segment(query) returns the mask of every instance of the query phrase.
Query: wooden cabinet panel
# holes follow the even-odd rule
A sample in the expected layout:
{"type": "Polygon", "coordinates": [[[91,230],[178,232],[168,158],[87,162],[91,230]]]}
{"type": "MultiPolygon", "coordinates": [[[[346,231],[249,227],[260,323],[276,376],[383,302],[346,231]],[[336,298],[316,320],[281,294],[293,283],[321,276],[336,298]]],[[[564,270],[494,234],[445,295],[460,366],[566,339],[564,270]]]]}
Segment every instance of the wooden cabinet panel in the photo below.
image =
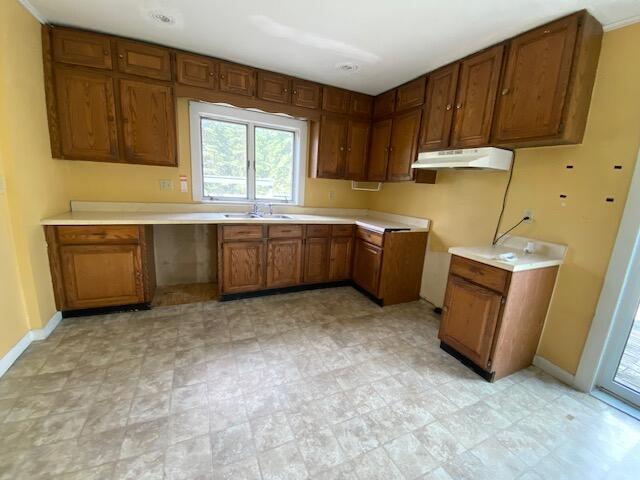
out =
{"type": "Polygon", "coordinates": [[[264,241],[246,241],[242,242],[227,242],[222,244],[222,293],[236,293],[263,289],[265,285],[264,279],[265,253],[264,241]]]}
{"type": "Polygon", "coordinates": [[[78,245],[60,247],[60,252],[62,275],[66,300],[66,308],[73,309],[93,308],[120,305],[135,304],[145,302],[140,245],[78,245]]]}
{"type": "Polygon", "coordinates": [[[325,225],[320,224],[316,225],[306,225],[306,238],[323,237],[327,237],[331,235],[331,225],[325,225]]]}
{"type": "Polygon", "coordinates": [[[116,244],[134,244],[139,243],[140,237],[139,227],[134,225],[120,225],[92,226],[85,225],[81,226],[60,226],[56,228],[57,234],[57,240],[61,245],[116,244]]]}
{"type": "Polygon", "coordinates": [[[376,122],[372,125],[369,158],[367,169],[367,179],[373,181],[382,181],[386,180],[387,169],[389,154],[389,148],[391,136],[392,120],[388,119],[376,122]]]}
{"type": "Polygon", "coordinates": [[[367,117],[371,116],[373,108],[373,100],[371,96],[363,94],[352,92],[350,95],[350,100],[349,113],[353,115],[365,116],[367,117]]]}
{"type": "Polygon", "coordinates": [[[182,53],[176,53],[176,71],[177,82],[182,84],[211,89],[217,89],[217,64],[213,59],[206,57],[182,53]]]}
{"type": "Polygon", "coordinates": [[[54,28],[52,31],[52,42],[53,54],[55,61],[78,65],[111,70],[112,68],[112,62],[111,43],[109,37],[93,33],[54,28]]]}
{"type": "Polygon", "coordinates": [[[365,241],[371,244],[382,247],[384,240],[384,235],[380,233],[358,226],[356,229],[356,237],[365,241]]]}
{"type": "Polygon", "coordinates": [[[377,118],[392,114],[395,110],[396,98],[396,88],[387,92],[381,94],[375,97],[374,102],[374,118],[377,118]]]}
{"type": "Polygon", "coordinates": [[[171,87],[144,82],[125,80],[120,81],[121,111],[125,157],[128,162],[172,166],[177,166],[175,132],[174,103],[171,87]]]}
{"type": "Polygon", "coordinates": [[[461,62],[458,84],[454,118],[451,140],[451,146],[457,148],[467,148],[485,145],[489,143],[497,90],[500,76],[504,46],[500,45],[466,59],[461,62]]]}
{"type": "Polygon", "coordinates": [[[499,268],[484,264],[459,256],[453,255],[451,258],[450,269],[450,273],[460,276],[485,287],[500,292],[506,292],[509,284],[509,273],[505,270],[499,268]]]}
{"type": "Polygon", "coordinates": [[[357,239],[355,245],[352,276],[355,283],[368,292],[375,296],[378,295],[379,280],[382,263],[382,249],[376,246],[370,244],[361,239],[357,239]]]}
{"type": "Polygon", "coordinates": [[[540,137],[557,135],[561,130],[561,122],[571,70],[578,25],[578,17],[574,15],[546,25],[517,37],[511,41],[503,77],[501,84],[494,129],[494,140],[498,142],[511,142],[540,137]]]}
{"type": "Polygon", "coordinates": [[[387,172],[387,180],[394,181],[411,180],[413,175],[411,165],[417,159],[417,149],[421,115],[422,111],[418,109],[394,116],[390,144],[390,148],[387,172]]]}
{"type": "Polygon", "coordinates": [[[343,224],[339,225],[333,225],[331,231],[332,236],[352,236],[353,234],[353,225],[347,224],[343,224]]]}
{"type": "Polygon", "coordinates": [[[346,90],[340,89],[335,87],[323,86],[322,105],[323,110],[335,113],[347,113],[350,105],[350,93],[346,90]]]}
{"type": "Polygon", "coordinates": [[[326,282],[329,278],[329,270],[330,238],[307,238],[304,249],[304,283],[315,283],[326,282]]]}
{"type": "Polygon", "coordinates": [[[251,68],[235,64],[224,62],[219,63],[219,87],[220,91],[248,96],[253,96],[255,93],[255,70],[251,68]]]}
{"type": "Polygon", "coordinates": [[[346,118],[327,115],[323,115],[321,119],[318,155],[317,176],[324,178],[340,178],[344,175],[345,167],[345,153],[347,137],[347,131],[348,123],[346,118]]]}
{"type": "Polygon", "coordinates": [[[350,121],[348,123],[347,147],[346,158],[346,165],[345,178],[353,180],[362,180],[366,179],[366,163],[368,154],[370,122],[350,121]]]}
{"type": "Polygon", "coordinates": [[[269,240],[268,244],[267,261],[267,275],[266,288],[273,288],[289,286],[297,284],[301,282],[302,263],[302,239],[284,239],[280,240],[269,240]]]}
{"type": "Polygon", "coordinates": [[[321,107],[322,88],[319,84],[297,79],[293,79],[292,84],[292,97],[291,101],[293,105],[307,108],[318,109],[321,107]]]}
{"type": "Polygon", "coordinates": [[[457,63],[438,70],[430,74],[428,78],[424,111],[420,137],[420,150],[435,150],[448,147],[453,115],[453,106],[455,98],[459,66],[457,63]]]}
{"type": "Polygon", "coordinates": [[[55,76],[57,107],[62,152],[65,157],[75,159],[105,161],[116,161],[118,157],[118,143],[113,81],[110,75],[97,72],[83,71],[60,67],[56,67],[55,76]]]}
{"type": "Polygon", "coordinates": [[[300,225],[272,225],[268,227],[268,238],[284,238],[303,237],[303,227],[300,225]]]}
{"type": "Polygon", "coordinates": [[[444,342],[458,351],[482,368],[487,368],[494,334],[500,312],[501,296],[495,292],[473,284],[461,278],[454,276],[450,276],[448,281],[443,310],[443,317],[439,332],[439,338],[444,342]]]}
{"type": "Polygon", "coordinates": [[[425,94],[426,77],[422,76],[397,88],[396,106],[395,110],[399,111],[414,107],[424,104],[425,94]]]}
{"type": "Polygon", "coordinates": [[[263,238],[263,226],[259,225],[224,225],[222,228],[222,240],[246,240],[263,238]]]}
{"type": "Polygon", "coordinates": [[[279,103],[290,103],[291,97],[291,79],[288,77],[283,75],[267,72],[258,72],[258,81],[257,96],[261,99],[279,103]]]}
{"type": "Polygon", "coordinates": [[[354,241],[352,236],[334,237],[331,239],[330,250],[329,275],[329,279],[333,281],[348,280],[351,276],[353,249],[354,241]]]}
{"type": "Polygon", "coordinates": [[[118,65],[121,72],[129,74],[142,76],[155,79],[168,81],[172,79],[171,68],[171,60],[170,51],[164,48],[136,42],[123,40],[118,40],[118,65]]]}

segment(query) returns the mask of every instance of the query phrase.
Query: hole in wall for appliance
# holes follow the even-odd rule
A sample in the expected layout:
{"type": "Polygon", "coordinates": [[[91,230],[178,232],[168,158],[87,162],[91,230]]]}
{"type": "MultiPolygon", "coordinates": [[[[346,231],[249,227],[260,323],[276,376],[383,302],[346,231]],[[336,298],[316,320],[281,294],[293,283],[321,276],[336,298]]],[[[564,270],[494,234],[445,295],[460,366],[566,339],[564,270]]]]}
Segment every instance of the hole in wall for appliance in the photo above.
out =
{"type": "Polygon", "coordinates": [[[614,198],[610,197],[607,197],[606,200],[606,202],[614,202],[614,198]]]}
{"type": "Polygon", "coordinates": [[[622,169],[622,165],[614,165],[614,170],[620,170],[622,169]]]}

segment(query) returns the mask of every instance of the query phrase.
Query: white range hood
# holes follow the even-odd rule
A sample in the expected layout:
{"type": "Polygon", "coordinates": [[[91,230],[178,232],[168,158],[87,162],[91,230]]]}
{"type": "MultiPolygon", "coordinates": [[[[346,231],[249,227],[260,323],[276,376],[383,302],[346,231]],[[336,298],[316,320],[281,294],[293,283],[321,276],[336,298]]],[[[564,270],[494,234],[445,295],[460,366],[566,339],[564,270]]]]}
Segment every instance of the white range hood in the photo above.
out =
{"type": "Polygon", "coordinates": [[[484,147],[480,148],[462,149],[419,153],[417,161],[411,165],[413,169],[430,169],[434,170],[443,169],[470,169],[493,170],[509,170],[511,166],[513,156],[513,152],[509,150],[492,147],[484,147]]]}

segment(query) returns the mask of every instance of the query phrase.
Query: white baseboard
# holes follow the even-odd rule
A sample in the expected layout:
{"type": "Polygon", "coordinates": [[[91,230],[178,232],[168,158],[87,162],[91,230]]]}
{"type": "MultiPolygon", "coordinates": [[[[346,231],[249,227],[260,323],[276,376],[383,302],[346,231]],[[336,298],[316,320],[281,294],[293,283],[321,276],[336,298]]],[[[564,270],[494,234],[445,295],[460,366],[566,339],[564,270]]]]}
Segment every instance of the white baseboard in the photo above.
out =
{"type": "Polygon", "coordinates": [[[533,365],[539,368],[546,373],[550,375],[564,383],[570,386],[574,386],[575,379],[573,375],[556,365],[542,357],[536,355],[533,361],[533,365]]]}
{"type": "Polygon", "coordinates": [[[6,372],[27,348],[32,342],[46,339],[55,329],[58,326],[62,319],[62,314],[58,310],[51,318],[43,328],[31,330],[26,333],[0,360],[0,377],[2,377],[6,372]]]}

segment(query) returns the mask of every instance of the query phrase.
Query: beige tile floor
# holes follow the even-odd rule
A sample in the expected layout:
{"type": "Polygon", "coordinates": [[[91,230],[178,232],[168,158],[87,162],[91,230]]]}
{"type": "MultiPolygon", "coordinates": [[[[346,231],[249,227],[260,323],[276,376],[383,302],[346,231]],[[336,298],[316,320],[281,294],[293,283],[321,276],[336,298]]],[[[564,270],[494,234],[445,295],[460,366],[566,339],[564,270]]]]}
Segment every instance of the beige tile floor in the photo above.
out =
{"type": "Polygon", "coordinates": [[[0,479],[190,479],[277,480],[318,479],[367,480],[420,479],[637,479],[640,468],[640,423],[586,395],[571,390],[533,367],[493,384],[486,383],[438,348],[438,321],[426,303],[419,302],[381,309],[349,287],[222,303],[211,302],[139,312],[65,320],[47,340],[33,344],[0,381],[0,479]]]}

